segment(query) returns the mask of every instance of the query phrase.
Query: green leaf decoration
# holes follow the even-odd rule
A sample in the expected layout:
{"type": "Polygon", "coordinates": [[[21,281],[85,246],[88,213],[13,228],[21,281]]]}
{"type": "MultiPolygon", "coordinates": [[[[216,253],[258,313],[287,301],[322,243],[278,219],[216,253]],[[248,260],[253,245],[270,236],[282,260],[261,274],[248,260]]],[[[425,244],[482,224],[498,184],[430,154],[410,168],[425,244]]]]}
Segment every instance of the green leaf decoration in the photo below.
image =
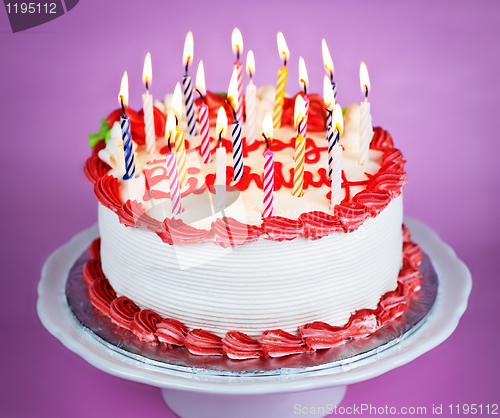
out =
{"type": "Polygon", "coordinates": [[[106,119],[101,119],[101,126],[99,129],[97,133],[88,135],[90,148],[93,149],[96,144],[103,139],[106,143],[110,136],[111,130],[106,119]]]}
{"type": "Polygon", "coordinates": [[[342,110],[342,115],[345,116],[347,109],[347,107],[343,107],[342,110]]]}

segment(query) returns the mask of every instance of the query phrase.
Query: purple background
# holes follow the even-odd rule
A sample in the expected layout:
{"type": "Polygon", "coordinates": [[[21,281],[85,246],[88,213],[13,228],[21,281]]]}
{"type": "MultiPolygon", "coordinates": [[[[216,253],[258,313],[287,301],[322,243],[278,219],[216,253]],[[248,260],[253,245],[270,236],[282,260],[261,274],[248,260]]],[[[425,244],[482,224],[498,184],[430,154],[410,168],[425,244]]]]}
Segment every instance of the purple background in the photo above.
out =
{"type": "Polygon", "coordinates": [[[193,30],[195,46],[195,70],[199,59],[204,59],[208,89],[218,92],[227,88],[234,59],[230,43],[231,30],[237,25],[243,33],[245,52],[253,48],[256,59],[256,84],[274,83],[280,62],[276,46],[276,32],[283,31],[291,52],[288,93],[298,92],[298,57],[303,55],[309,72],[311,92],[322,92],[323,70],[320,41],[326,37],[335,65],[339,100],[342,105],[361,100],[358,75],[360,60],[367,62],[372,84],[371,101],[374,124],[388,128],[406,157],[409,182],[405,189],[405,213],[426,223],[451,245],[471,270],[474,282],[469,307],[455,332],[447,341],[409,364],[372,380],[350,386],[342,406],[365,403],[375,406],[426,406],[470,403],[484,404],[499,403],[499,280],[496,263],[500,252],[498,211],[499,193],[498,134],[500,2],[488,1],[427,1],[413,2],[333,1],[245,2],[197,1],[178,3],[159,1],[81,1],[71,12],[39,27],[12,35],[6,13],[0,11],[1,100],[1,134],[0,171],[5,184],[1,189],[2,242],[1,385],[0,415],[12,417],[41,416],[175,416],[165,407],[158,389],[107,375],[73,354],[43,328],[36,314],[36,288],[44,261],[57,248],[96,221],[96,203],[91,185],[83,175],[83,164],[89,153],[87,134],[98,130],[99,120],[116,107],[120,80],[125,68],[129,73],[132,108],[142,106],[142,64],[148,50],[153,56],[152,94],[159,99],[172,90],[182,74],[182,50],[186,32],[193,30]]]}

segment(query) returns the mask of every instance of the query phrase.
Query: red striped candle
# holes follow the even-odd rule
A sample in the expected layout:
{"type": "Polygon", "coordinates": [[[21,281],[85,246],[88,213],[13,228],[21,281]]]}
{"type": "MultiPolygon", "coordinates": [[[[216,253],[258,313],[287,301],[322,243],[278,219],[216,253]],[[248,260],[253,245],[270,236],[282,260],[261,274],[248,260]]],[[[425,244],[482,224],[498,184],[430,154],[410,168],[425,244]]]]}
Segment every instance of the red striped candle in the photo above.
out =
{"type": "Polygon", "coordinates": [[[237,54],[237,59],[234,65],[234,69],[236,69],[237,75],[237,94],[238,102],[235,110],[238,121],[243,122],[243,67],[240,61],[240,55],[243,51],[243,41],[241,33],[238,28],[234,28],[232,35],[232,44],[233,52],[237,54]]]}
{"type": "Polygon", "coordinates": [[[273,200],[274,178],[274,156],[269,147],[269,143],[272,139],[273,133],[273,121],[270,114],[268,112],[264,118],[263,127],[263,133],[262,135],[266,141],[267,145],[267,149],[264,155],[264,168],[263,191],[263,210],[262,217],[270,217],[273,213],[273,200]]]}
{"type": "Polygon", "coordinates": [[[175,154],[173,152],[169,151],[166,155],[167,172],[168,174],[170,190],[170,195],[172,206],[172,214],[177,215],[181,213],[182,209],[180,193],[180,188],[178,176],[177,171],[177,163],[175,154]]]}

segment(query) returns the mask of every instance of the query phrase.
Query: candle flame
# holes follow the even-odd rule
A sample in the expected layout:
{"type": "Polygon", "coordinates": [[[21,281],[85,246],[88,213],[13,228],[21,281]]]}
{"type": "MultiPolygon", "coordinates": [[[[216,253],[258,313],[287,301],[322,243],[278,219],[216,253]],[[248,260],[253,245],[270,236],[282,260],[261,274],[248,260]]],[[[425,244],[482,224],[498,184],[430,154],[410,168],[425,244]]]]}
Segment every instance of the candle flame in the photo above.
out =
{"type": "Polygon", "coordinates": [[[301,56],[299,59],[299,83],[303,86],[306,91],[309,83],[308,76],[304,60],[301,56]]]}
{"type": "Polygon", "coordinates": [[[228,89],[227,97],[230,103],[234,110],[236,110],[238,103],[237,76],[238,76],[236,67],[235,69],[234,67],[233,71],[228,89]]]}
{"type": "Polygon", "coordinates": [[[169,110],[167,116],[165,130],[165,137],[167,141],[176,130],[176,120],[174,112],[171,110],[169,110]]]}
{"type": "Polygon", "coordinates": [[[128,76],[127,71],[125,71],[121,81],[121,84],[118,99],[121,106],[122,100],[124,105],[126,108],[128,105],[129,88],[128,87],[128,76]]]}
{"type": "Polygon", "coordinates": [[[178,120],[180,120],[182,113],[182,95],[181,90],[180,83],[177,83],[172,97],[171,109],[178,120]]]}
{"type": "Polygon", "coordinates": [[[342,134],[344,126],[343,125],[343,117],[342,110],[339,104],[335,104],[333,111],[332,118],[332,124],[338,129],[340,134],[342,134]]]}
{"type": "Polygon", "coordinates": [[[322,39],[322,51],[323,61],[325,66],[326,72],[327,70],[328,75],[332,75],[334,72],[334,68],[332,59],[325,39],[322,39]]]}
{"type": "Polygon", "coordinates": [[[286,41],[282,32],[278,32],[277,37],[277,41],[279,53],[279,55],[284,57],[285,63],[288,60],[290,53],[286,43],[286,41]]]}
{"type": "Polygon", "coordinates": [[[360,84],[362,93],[367,97],[368,93],[369,92],[371,88],[370,81],[367,68],[364,62],[361,62],[360,69],[360,84]]]}
{"type": "Polygon", "coordinates": [[[200,60],[197,71],[196,78],[196,87],[205,97],[206,93],[205,76],[204,69],[204,65],[202,60],[200,60]]]}
{"type": "Polygon", "coordinates": [[[243,51],[243,42],[242,35],[239,29],[235,28],[232,33],[232,47],[233,53],[240,55],[243,51]]]}
{"type": "Polygon", "coordinates": [[[263,133],[267,138],[269,142],[272,140],[273,136],[273,122],[272,117],[270,113],[266,113],[263,123],[263,127],[262,129],[263,133]]]}
{"type": "Polygon", "coordinates": [[[143,70],[143,76],[142,76],[144,84],[149,87],[151,85],[152,79],[152,69],[151,54],[148,52],[145,58],[143,70]]]}
{"type": "Polygon", "coordinates": [[[188,64],[193,61],[194,49],[193,33],[190,30],[186,36],[183,53],[183,66],[187,68],[188,64]]]}
{"type": "Polygon", "coordinates": [[[255,72],[255,61],[254,54],[252,50],[249,50],[247,56],[246,64],[247,72],[249,75],[253,76],[255,72]]]}
{"type": "Polygon", "coordinates": [[[217,139],[218,139],[220,134],[220,138],[225,138],[227,129],[227,116],[225,110],[223,106],[221,106],[218,111],[217,117],[216,128],[217,139]]]}
{"type": "Polygon", "coordinates": [[[325,107],[331,110],[335,104],[335,100],[332,86],[328,76],[325,75],[324,78],[323,94],[325,107]]]}
{"type": "Polygon", "coordinates": [[[294,126],[296,129],[299,123],[300,123],[302,119],[305,115],[305,104],[304,100],[301,95],[297,95],[295,102],[294,113],[294,126]]]}

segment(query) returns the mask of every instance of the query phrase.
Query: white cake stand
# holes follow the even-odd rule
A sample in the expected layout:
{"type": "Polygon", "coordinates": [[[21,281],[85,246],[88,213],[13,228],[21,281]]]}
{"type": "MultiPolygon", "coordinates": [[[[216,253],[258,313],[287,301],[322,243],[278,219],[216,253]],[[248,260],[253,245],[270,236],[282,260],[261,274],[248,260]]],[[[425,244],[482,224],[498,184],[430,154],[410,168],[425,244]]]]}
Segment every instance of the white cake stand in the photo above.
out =
{"type": "Polygon", "coordinates": [[[315,371],[285,375],[252,377],[203,375],[172,370],[145,364],[107,348],[92,336],[74,317],[66,301],[65,284],[68,273],[75,261],[98,235],[98,229],[96,225],[74,236],[72,240],[54,252],[45,263],[38,289],[39,296],[37,306],[39,317],[46,328],[68,348],[99,369],[119,377],[160,387],[164,400],[177,415],[183,418],[203,418],[293,417],[302,412],[297,409],[315,407],[320,412],[314,416],[324,416],[332,411],[334,406],[340,403],[346,391],[346,385],[370,379],[409,362],[438,345],[452,334],[466,308],[472,284],[470,272],[449,246],[442,242],[431,229],[411,218],[405,218],[405,223],[411,231],[412,237],[430,257],[439,278],[439,286],[436,301],[424,324],[415,332],[396,345],[376,355],[338,367],[315,371]]]}

